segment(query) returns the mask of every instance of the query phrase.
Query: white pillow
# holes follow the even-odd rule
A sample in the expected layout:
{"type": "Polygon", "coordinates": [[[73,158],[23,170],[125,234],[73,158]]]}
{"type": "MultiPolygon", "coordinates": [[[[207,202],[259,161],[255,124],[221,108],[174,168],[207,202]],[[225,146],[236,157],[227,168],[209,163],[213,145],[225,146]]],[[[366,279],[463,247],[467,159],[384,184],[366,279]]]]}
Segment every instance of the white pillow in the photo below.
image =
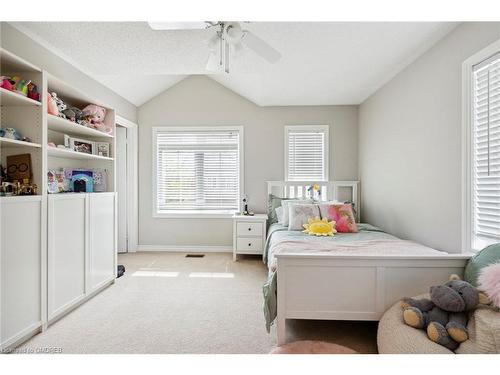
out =
{"type": "Polygon", "coordinates": [[[295,205],[289,205],[289,223],[288,230],[304,230],[303,224],[308,223],[308,219],[318,217],[320,216],[319,207],[315,204],[299,204],[295,205]]]}
{"type": "Polygon", "coordinates": [[[312,203],[312,200],[308,199],[304,200],[286,200],[282,201],[283,212],[282,219],[283,217],[282,223],[285,227],[289,225],[289,207],[290,205],[301,204],[308,204],[312,203]]]}
{"type": "Polygon", "coordinates": [[[284,207],[280,206],[275,209],[275,210],[277,218],[279,224],[282,224],[283,218],[283,208],[284,207]]]}

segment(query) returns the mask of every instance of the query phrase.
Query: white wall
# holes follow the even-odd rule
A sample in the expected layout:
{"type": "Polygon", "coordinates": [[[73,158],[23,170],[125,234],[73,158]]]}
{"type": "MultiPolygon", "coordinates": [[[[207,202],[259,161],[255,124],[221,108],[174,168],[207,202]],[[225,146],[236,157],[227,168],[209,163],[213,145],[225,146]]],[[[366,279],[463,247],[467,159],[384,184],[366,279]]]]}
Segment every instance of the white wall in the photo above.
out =
{"type": "Polygon", "coordinates": [[[500,37],[500,23],[463,23],[363,103],[359,110],[359,171],[362,184],[362,219],[400,237],[414,240],[435,248],[451,252],[461,251],[461,90],[461,65],[464,60],[500,37]]]}
{"type": "Polygon", "coordinates": [[[64,60],[5,22],[0,22],[1,26],[0,30],[1,44],[2,47],[52,74],[58,78],[72,85],[82,91],[115,109],[118,114],[134,122],[137,120],[137,108],[131,103],[97,81],[82,72],[64,60]]]}
{"type": "Polygon", "coordinates": [[[152,145],[152,127],[163,126],[244,125],[245,148],[245,188],[250,200],[249,208],[257,212],[266,212],[266,180],[284,180],[284,124],[330,124],[330,179],[347,180],[357,179],[358,152],[357,145],[357,106],[266,107],[259,107],[207,77],[192,75],[140,107],[138,112],[139,132],[139,243],[143,245],[169,245],[186,246],[191,245],[228,246],[232,244],[232,221],[227,219],[202,219],[198,220],[176,219],[152,219],[152,189],[151,185],[152,161],[151,149],[152,145]]]}

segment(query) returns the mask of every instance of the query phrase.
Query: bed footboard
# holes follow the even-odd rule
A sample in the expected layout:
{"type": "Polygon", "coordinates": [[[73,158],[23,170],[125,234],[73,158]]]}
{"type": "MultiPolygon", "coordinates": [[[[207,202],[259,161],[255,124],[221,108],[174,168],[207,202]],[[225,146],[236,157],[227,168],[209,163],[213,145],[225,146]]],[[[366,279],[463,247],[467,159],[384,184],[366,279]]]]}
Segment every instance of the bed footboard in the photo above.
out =
{"type": "Polygon", "coordinates": [[[457,274],[462,277],[465,265],[470,256],[464,255],[422,256],[350,256],[279,254],[277,258],[277,335],[278,345],[286,344],[286,319],[356,320],[365,320],[378,321],[386,310],[404,296],[413,296],[428,292],[430,286],[446,282],[451,274],[457,274]]]}

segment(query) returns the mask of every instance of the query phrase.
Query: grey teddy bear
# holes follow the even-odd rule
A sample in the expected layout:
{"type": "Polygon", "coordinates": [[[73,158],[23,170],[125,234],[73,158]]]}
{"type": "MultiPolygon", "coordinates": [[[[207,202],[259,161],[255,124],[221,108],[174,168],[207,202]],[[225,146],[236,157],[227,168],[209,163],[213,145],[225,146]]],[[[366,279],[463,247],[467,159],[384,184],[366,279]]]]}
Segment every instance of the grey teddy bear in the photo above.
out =
{"type": "Polygon", "coordinates": [[[458,276],[452,275],[449,281],[443,285],[430,287],[430,299],[421,299],[405,298],[400,302],[403,309],[403,318],[406,324],[415,328],[426,330],[429,339],[451,350],[457,349],[460,344],[468,339],[467,323],[468,321],[468,312],[473,311],[484,298],[477,289],[467,282],[460,280],[458,276]]]}

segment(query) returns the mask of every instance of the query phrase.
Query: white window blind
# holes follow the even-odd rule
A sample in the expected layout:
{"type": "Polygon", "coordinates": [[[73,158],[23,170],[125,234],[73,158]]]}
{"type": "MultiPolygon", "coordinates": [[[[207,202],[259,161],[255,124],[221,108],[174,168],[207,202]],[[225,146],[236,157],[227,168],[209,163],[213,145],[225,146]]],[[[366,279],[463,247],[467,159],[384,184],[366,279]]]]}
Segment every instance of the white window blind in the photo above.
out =
{"type": "Polygon", "coordinates": [[[286,173],[288,181],[324,181],[328,179],[327,173],[328,167],[328,126],[286,126],[286,173]]]}
{"type": "Polygon", "coordinates": [[[173,131],[166,129],[157,129],[155,134],[156,142],[156,192],[157,214],[179,211],[234,211],[239,209],[240,183],[240,132],[236,130],[191,130],[173,131]]]}
{"type": "Polygon", "coordinates": [[[473,200],[472,204],[473,218],[473,248],[479,249],[491,243],[500,241],[500,53],[477,65],[473,69],[473,188],[473,200]]]}

